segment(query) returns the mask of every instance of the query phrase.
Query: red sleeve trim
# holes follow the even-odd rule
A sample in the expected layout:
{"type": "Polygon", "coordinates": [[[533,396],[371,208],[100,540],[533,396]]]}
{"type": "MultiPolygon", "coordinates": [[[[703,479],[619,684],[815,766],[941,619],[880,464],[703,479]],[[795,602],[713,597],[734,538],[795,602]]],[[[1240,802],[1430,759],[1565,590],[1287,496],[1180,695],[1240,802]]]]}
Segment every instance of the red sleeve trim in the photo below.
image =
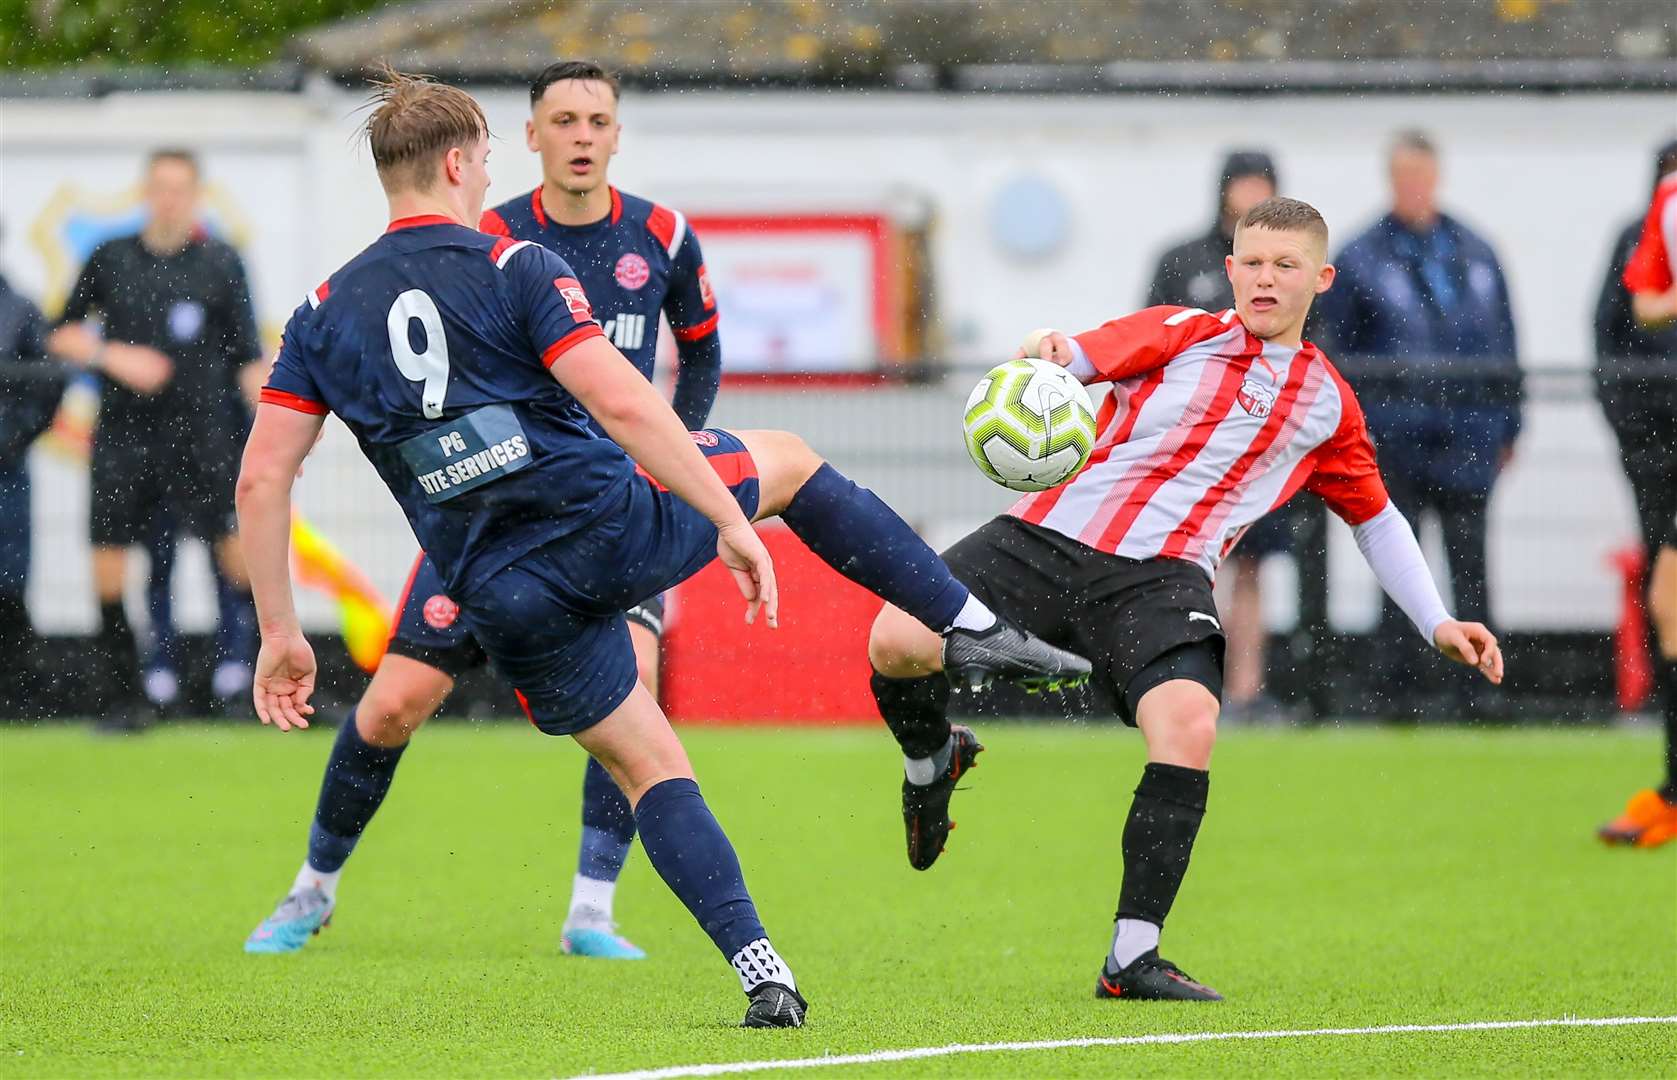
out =
{"type": "Polygon", "coordinates": [[[687,343],[695,342],[715,332],[717,328],[719,319],[719,313],[712,315],[701,323],[691,327],[678,329],[672,327],[672,332],[677,341],[687,343]]]}
{"type": "Polygon", "coordinates": [[[496,240],[489,253],[490,261],[498,264],[501,257],[508,249],[520,243],[507,235],[502,235],[496,240]]]}
{"type": "Polygon", "coordinates": [[[492,235],[501,236],[510,236],[510,229],[500,214],[494,210],[485,210],[481,216],[479,226],[479,231],[492,235]]]}
{"type": "Polygon", "coordinates": [[[270,387],[263,387],[260,393],[260,402],[280,406],[311,415],[325,415],[330,411],[324,404],[285,391],[270,387]]]}
{"type": "Polygon", "coordinates": [[[667,251],[675,238],[677,219],[673,211],[659,205],[654,205],[647,218],[646,225],[648,230],[667,251]]]}
{"type": "Polygon", "coordinates": [[[549,368],[567,352],[574,347],[591,338],[604,336],[603,331],[599,325],[592,322],[578,327],[551,345],[542,353],[541,360],[544,366],[549,368]]]}

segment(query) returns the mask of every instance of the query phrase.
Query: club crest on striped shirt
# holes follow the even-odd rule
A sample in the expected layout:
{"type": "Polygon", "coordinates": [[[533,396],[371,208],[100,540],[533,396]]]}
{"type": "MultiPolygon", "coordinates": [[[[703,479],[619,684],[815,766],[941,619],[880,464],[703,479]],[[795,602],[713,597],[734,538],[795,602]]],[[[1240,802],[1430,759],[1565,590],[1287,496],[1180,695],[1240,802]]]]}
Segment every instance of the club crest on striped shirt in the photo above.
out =
{"type": "Polygon", "coordinates": [[[1237,401],[1246,412],[1259,419],[1268,417],[1273,409],[1275,398],[1275,391],[1249,378],[1242,385],[1237,394],[1237,401]]]}

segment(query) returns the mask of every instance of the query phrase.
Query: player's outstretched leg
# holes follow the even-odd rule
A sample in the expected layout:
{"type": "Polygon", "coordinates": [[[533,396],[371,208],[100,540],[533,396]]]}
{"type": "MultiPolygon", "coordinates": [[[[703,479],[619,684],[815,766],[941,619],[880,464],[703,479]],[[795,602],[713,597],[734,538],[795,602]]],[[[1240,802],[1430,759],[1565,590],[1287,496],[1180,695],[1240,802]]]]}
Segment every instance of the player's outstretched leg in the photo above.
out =
{"type": "Polygon", "coordinates": [[[683,748],[652,696],[637,682],[626,700],[602,721],[575,734],[576,740],[606,767],[633,805],[637,828],[651,864],[734,968],[750,1001],[742,1027],[796,1027],[802,1025],[807,1008],[790,969],[774,950],[748,891],[735,851],[702,797],[683,748]]]}
{"type": "Polygon", "coordinates": [[[616,932],[612,914],[616,882],[629,853],[635,833],[634,810],[602,765],[591,757],[585,770],[582,805],[582,833],[570,907],[562,933],[561,949],[566,955],[611,959],[643,959],[646,953],[616,932]]]}
{"type": "Polygon", "coordinates": [[[311,829],[306,858],[284,900],[245,940],[246,953],[285,953],[297,951],[330,922],[343,865],[385,797],[411,733],[434,713],[453,686],[453,680],[443,672],[410,658],[392,654],[385,656],[358,705],[350,711],[339,731],[328,760],[311,829]]]}
{"type": "MultiPolygon", "coordinates": [[[[1208,768],[1214,739],[1219,700],[1207,686],[1187,678],[1173,678],[1141,691],[1130,705],[1148,744],[1148,758],[1122,834],[1123,875],[1112,944],[1097,982],[1096,997],[1138,1000],[1217,1001],[1222,996],[1159,955],[1160,932],[1182,883],[1205,808],[1209,782],[1208,768]]],[[[1170,653],[1153,664],[1171,664],[1170,653]]],[[[1138,688],[1133,679],[1127,695],[1138,688]]]]}
{"type": "Polygon", "coordinates": [[[903,520],[872,492],[855,484],[825,462],[796,435],[775,431],[734,432],[745,443],[758,469],[761,487],[757,519],[776,515],[826,564],[942,635],[941,668],[951,684],[977,690],[997,677],[1033,689],[1053,689],[1083,683],[1091,669],[1086,659],[1048,644],[999,618],[954,577],[945,563],[903,520]]]}

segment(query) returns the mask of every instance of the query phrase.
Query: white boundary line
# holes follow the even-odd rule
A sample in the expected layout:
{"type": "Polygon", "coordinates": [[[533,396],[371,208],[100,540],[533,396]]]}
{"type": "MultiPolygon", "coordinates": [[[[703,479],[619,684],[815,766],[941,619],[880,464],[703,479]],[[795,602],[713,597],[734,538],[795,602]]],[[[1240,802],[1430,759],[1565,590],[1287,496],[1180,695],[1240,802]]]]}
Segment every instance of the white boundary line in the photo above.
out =
{"type": "Polygon", "coordinates": [[[1677,1024],[1677,1016],[1652,1017],[1558,1018],[1440,1024],[1289,1030],[1171,1033],[1132,1036],[946,1045],[798,1059],[766,1060],[676,1066],[609,1074],[582,1074],[570,1080],[667,1080],[775,1070],[816,1068],[860,1064],[872,1064],[979,1053],[1020,1052],[1075,1048],[1193,1043],[1222,1041],[1283,1039],[1328,1036],[1352,1036],[1506,1030],[1560,1027],[1607,1027],[1656,1024],[1677,1024]]]}

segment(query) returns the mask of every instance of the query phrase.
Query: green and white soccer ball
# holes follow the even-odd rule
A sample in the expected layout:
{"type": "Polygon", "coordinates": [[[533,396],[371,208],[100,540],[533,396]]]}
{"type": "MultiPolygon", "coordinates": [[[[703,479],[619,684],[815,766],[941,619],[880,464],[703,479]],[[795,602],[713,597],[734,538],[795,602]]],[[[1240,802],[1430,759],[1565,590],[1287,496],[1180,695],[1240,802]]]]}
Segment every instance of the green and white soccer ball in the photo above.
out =
{"type": "Polygon", "coordinates": [[[1040,359],[1016,359],[996,366],[983,377],[968,398],[964,424],[967,449],[974,462],[990,480],[1014,490],[1032,492],[1053,488],[1073,476],[1086,462],[1094,445],[1096,430],[1093,406],[1087,390],[1062,367],[1040,359]]]}

